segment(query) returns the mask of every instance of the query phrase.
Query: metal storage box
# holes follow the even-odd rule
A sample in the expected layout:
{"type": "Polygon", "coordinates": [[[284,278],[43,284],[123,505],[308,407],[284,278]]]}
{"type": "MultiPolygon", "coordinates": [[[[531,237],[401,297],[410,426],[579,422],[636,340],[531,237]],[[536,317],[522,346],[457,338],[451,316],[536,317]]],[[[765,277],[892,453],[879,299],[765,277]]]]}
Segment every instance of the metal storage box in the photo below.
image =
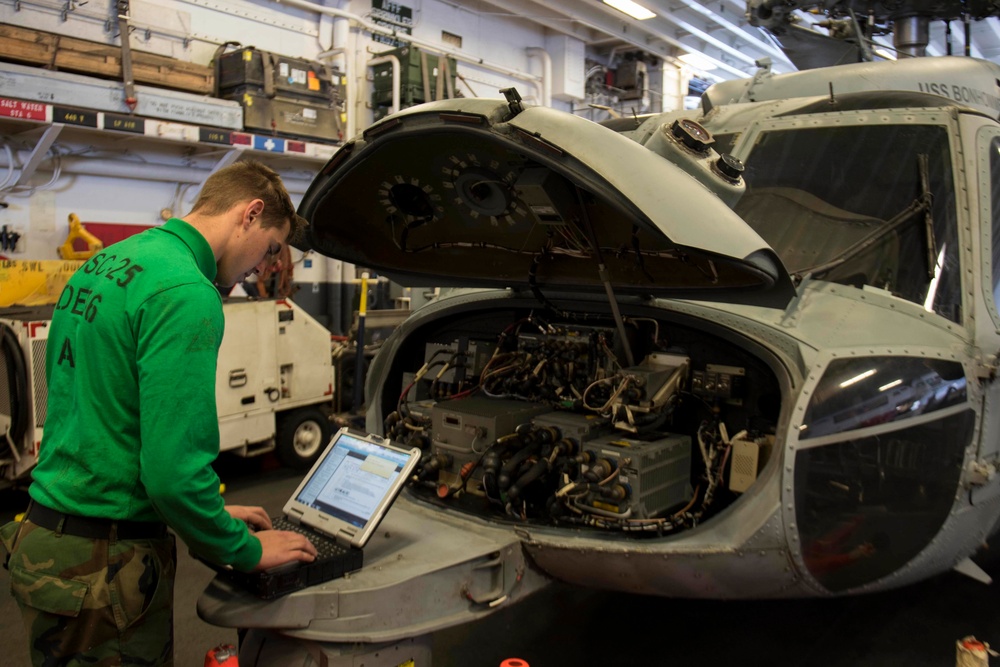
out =
{"type": "Polygon", "coordinates": [[[343,141],[343,125],[340,108],[318,103],[281,97],[269,98],[261,93],[246,91],[238,99],[244,107],[244,124],[246,129],[262,133],[272,133],[309,139],[321,139],[329,141],[343,141]]]}
{"type": "Polygon", "coordinates": [[[339,102],[344,96],[340,94],[341,74],[319,62],[283,56],[249,47],[219,56],[217,64],[218,77],[217,86],[220,96],[232,99],[246,91],[256,91],[268,96],[278,96],[327,103],[332,101],[339,102]]]}

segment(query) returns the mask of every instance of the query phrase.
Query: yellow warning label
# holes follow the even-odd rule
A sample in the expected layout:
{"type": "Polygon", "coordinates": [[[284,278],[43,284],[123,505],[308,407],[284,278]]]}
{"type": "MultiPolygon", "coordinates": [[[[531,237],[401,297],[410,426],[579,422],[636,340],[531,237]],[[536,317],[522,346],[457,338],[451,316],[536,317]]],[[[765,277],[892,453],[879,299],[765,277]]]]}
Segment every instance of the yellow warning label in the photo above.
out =
{"type": "Polygon", "coordinates": [[[415,661],[411,659],[399,664],[397,667],[415,667],[415,661]]]}
{"type": "Polygon", "coordinates": [[[620,508],[616,505],[614,505],[598,501],[591,503],[594,508],[616,513],[620,513],[620,508]]]}
{"type": "Polygon", "coordinates": [[[16,306],[33,306],[54,304],[71,276],[84,263],[80,261],[50,260],[25,261],[21,260],[2,260],[0,264],[0,307],[16,306]]]}

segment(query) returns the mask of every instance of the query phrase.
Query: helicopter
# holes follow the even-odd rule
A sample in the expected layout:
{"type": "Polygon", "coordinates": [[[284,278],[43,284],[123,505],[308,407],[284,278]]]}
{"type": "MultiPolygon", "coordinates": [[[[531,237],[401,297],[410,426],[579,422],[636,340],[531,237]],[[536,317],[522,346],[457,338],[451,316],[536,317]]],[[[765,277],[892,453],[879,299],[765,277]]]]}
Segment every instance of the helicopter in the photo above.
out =
{"type": "Polygon", "coordinates": [[[308,244],[320,253],[375,270],[404,285],[443,287],[440,297],[414,312],[386,341],[368,372],[366,429],[422,451],[418,467],[370,544],[359,572],[267,603],[213,581],[199,601],[199,615],[216,625],[247,628],[240,660],[260,665],[401,649],[419,665],[430,661],[429,633],[485,617],[557,581],[601,589],[681,598],[758,599],[853,595],[901,587],[953,569],[988,582],[971,557],[996,530],[1000,513],[1000,385],[997,381],[1000,330],[1000,66],[969,57],[855,63],[778,75],[764,65],[752,78],[717,83],[706,91],[700,109],[594,122],[548,108],[525,106],[513,89],[502,99],[454,99],[419,105],[382,119],[342,147],[315,178],[299,209],[311,223],[308,244]]]}

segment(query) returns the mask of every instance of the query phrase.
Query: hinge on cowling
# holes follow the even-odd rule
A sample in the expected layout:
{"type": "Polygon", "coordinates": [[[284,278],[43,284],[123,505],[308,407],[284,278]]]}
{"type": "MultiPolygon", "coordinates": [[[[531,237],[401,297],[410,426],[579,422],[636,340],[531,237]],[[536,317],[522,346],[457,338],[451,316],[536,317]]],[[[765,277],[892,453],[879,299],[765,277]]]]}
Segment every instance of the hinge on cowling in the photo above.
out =
{"type": "Polygon", "coordinates": [[[989,355],[980,359],[980,361],[975,367],[976,377],[981,380],[992,381],[997,378],[998,364],[998,359],[997,355],[989,355]]]}
{"type": "Polygon", "coordinates": [[[967,468],[965,482],[966,486],[970,487],[977,486],[984,486],[992,480],[997,475],[998,469],[997,461],[974,460],[969,463],[967,468]]]}

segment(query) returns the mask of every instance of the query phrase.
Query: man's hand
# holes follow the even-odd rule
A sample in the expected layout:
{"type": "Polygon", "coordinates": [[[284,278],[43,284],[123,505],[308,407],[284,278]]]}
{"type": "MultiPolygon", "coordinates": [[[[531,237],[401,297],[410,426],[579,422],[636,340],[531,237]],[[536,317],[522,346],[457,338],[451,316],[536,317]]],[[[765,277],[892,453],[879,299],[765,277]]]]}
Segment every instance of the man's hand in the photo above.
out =
{"type": "Polygon", "coordinates": [[[266,530],[254,534],[260,540],[262,547],[262,556],[254,571],[261,571],[294,561],[311,562],[315,559],[317,552],[315,546],[304,536],[296,532],[286,531],[266,530]]]}
{"type": "Polygon", "coordinates": [[[233,505],[227,505],[224,509],[234,518],[244,522],[253,530],[269,530],[273,527],[270,518],[264,509],[260,507],[233,505]]]}

